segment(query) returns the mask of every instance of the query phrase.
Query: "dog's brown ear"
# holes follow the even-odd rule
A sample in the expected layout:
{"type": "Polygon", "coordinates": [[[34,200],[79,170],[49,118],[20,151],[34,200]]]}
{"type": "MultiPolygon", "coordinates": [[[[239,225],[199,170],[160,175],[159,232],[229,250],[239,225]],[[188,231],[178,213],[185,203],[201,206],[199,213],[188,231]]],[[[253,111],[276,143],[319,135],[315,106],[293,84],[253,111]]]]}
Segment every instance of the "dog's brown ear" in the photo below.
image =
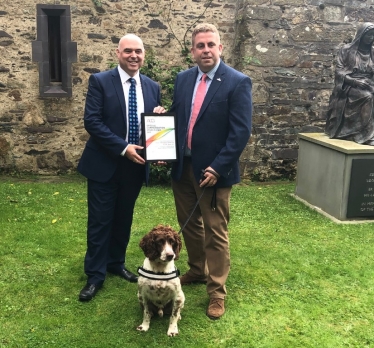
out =
{"type": "Polygon", "coordinates": [[[175,249],[177,250],[174,250],[175,256],[175,258],[173,259],[178,260],[179,258],[180,252],[182,248],[182,241],[179,234],[175,232],[174,236],[176,244],[176,248],[175,249]]]}
{"type": "Polygon", "coordinates": [[[142,238],[139,244],[140,248],[142,249],[145,256],[151,260],[155,260],[159,255],[158,256],[156,241],[155,243],[154,236],[155,234],[154,229],[147,234],[142,238]]]}
{"type": "Polygon", "coordinates": [[[151,242],[150,240],[151,238],[152,237],[148,234],[144,236],[143,237],[140,241],[139,245],[141,249],[142,249],[144,254],[147,255],[149,253],[148,249],[151,242]]]}

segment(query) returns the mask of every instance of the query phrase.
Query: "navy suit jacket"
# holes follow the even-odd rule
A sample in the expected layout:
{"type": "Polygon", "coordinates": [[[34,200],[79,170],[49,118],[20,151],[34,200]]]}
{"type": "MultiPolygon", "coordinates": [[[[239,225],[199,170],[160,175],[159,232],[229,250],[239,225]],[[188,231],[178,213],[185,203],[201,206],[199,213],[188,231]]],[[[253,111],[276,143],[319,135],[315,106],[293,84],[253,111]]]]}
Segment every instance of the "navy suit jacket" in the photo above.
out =
{"type": "MultiPolygon", "coordinates": [[[[221,61],[208,90],[193,129],[191,150],[192,165],[195,178],[199,182],[201,170],[210,166],[221,175],[215,187],[228,187],[240,181],[239,158],[248,141],[251,132],[252,102],[251,90],[252,84],[249,77],[228,66],[221,61]]],[[[183,158],[185,150],[187,133],[194,87],[199,69],[195,67],[178,74],[175,82],[173,103],[170,111],[176,113],[177,122],[178,154],[179,160],[172,165],[172,178],[177,181],[181,178],[183,166],[183,158]]]]}
{"type": "MultiPolygon", "coordinates": [[[[90,179],[99,182],[106,182],[112,177],[117,167],[118,161],[121,160],[121,154],[128,144],[126,141],[127,127],[127,109],[125,99],[118,68],[94,74],[90,76],[85,108],[84,119],[84,124],[85,128],[90,135],[78,165],[78,170],[81,174],[90,179]]],[[[144,112],[153,112],[154,107],[160,105],[161,99],[160,86],[155,82],[144,75],[140,75],[141,84],[144,102],[144,112]]],[[[149,167],[146,163],[145,181],[148,182],[149,171],[149,167]]]]}

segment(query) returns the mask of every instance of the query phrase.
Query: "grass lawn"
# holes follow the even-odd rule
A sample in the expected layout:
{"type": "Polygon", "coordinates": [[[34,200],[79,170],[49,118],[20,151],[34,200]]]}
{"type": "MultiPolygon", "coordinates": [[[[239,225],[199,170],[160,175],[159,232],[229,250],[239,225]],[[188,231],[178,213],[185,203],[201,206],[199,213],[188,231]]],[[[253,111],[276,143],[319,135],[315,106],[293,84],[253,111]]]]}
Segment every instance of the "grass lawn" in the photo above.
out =
{"type": "MultiPolygon", "coordinates": [[[[291,197],[295,187],[294,183],[256,184],[235,186],[232,193],[230,231],[231,255],[231,270],[227,284],[226,314],[219,321],[211,321],[205,314],[208,298],[203,284],[184,287],[186,302],[179,325],[180,335],[173,338],[167,336],[168,318],[154,318],[147,333],[138,332],[135,327],[142,322],[142,313],[136,298],[137,286],[114,276],[108,276],[102,289],[92,301],[85,303],[78,302],[78,294],[86,279],[83,269],[83,260],[86,248],[86,182],[80,179],[55,182],[35,180],[19,181],[3,178],[0,185],[0,347],[201,347],[252,347],[256,348],[323,347],[374,347],[374,224],[336,224],[291,197]]],[[[141,265],[144,257],[138,244],[142,236],[158,223],[170,224],[178,231],[171,188],[167,187],[144,187],[137,202],[132,234],[127,256],[127,267],[134,271],[141,265]]],[[[177,265],[182,274],[187,270],[185,248],[177,265]]]]}

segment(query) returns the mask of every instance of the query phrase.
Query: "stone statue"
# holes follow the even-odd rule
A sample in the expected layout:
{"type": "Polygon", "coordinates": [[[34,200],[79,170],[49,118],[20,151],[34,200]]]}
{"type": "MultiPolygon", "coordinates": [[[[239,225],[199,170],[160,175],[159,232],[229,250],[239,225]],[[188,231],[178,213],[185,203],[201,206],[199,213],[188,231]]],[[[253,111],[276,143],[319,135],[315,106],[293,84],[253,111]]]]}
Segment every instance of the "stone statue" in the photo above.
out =
{"type": "Polygon", "coordinates": [[[325,130],[325,133],[331,138],[350,140],[360,144],[374,145],[374,51],[373,47],[374,35],[374,23],[363,23],[358,26],[354,40],[350,43],[345,45],[339,50],[335,73],[335,85],[330,100],[325,130]]]}

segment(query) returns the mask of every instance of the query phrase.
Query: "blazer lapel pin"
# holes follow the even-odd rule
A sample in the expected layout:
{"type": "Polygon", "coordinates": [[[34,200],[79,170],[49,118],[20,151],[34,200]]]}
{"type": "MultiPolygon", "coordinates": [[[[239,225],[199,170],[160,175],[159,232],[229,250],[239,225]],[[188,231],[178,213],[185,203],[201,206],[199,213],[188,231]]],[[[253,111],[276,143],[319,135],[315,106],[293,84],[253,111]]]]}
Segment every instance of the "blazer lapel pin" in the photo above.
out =
{"type": "Polygon", "coordinates": [[[221,79],[219,78],[217,78],[217,81],[221,81],[221,79]]]}

